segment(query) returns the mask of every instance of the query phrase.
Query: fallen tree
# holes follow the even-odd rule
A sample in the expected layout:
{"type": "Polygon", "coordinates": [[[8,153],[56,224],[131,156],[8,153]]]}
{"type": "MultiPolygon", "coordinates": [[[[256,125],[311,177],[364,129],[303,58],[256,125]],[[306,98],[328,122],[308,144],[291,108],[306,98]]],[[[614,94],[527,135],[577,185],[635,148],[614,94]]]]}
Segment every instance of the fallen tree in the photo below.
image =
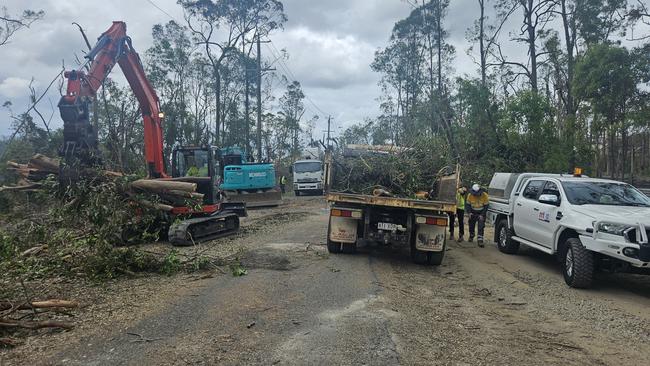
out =
{"type": "MultiPolygon", "coordinates": [[[[143,202],[147,207],[169,212],[172,206],[197,206],[203,202],[204,195],[196,192],[197,184],[178,180],[164,179],[138,179],[130,183],[125,193],[129,198],[136,200],[137,194],[156,195],[158,203],[147,201],[143,202]]],[[[43,188],[43,182],[52,176],[58,176],[60,169],[60,161],[37,153],[25,164],[11,161],[7,162],[7,169],[17,174],[21,178],[16,186],[0,186],[0,192],[34,192],[43,188]]],[[[98,177],[110,180],[124,177],[122,173],[112,171],[85,169],[84,172],[93,180],[98,177]]],[[[80,180],[89,181],[88,177],[80,177],[80,180]]]]}

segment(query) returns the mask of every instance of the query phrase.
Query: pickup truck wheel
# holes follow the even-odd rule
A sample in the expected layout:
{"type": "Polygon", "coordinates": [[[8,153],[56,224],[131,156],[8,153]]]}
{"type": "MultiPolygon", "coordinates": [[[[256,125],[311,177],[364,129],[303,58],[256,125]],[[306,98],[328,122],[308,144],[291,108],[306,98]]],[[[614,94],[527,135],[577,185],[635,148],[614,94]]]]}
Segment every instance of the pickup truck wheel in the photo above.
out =
{"type": "Polygon", "coordinates": [[[336,254],[341,252],[342,243],[334,242],[328,239],[327,240],[327,244],[328,252],[336,254]]]}
{"type": "Polygon", "coordinates": [[[499,250],[504,253],[509,254],[516,254],[519,249],[519,243],[513,240],[512,239],[512,230],[508,228],[507,221],[502,219],[498,224],[496,229],[497,235],[497,245],[499,250]]]}
{"type": "Polygon", "coordinates": [[[575,288],[587,288],[591,286],[594,270],[594,260],[593,253],[587,250],[582,244],[578,238],[569,238],[566,242],[566,249],[564,254],[563,273],[566,284],[575,288]]]}

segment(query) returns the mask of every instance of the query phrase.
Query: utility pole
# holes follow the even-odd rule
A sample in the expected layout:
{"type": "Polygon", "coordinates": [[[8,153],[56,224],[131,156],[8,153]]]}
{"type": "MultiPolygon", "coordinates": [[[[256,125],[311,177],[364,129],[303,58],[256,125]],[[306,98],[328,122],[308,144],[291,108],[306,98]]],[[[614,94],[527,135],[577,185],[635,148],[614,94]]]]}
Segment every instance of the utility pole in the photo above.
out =
{"type": "Polygon", "coordinates": [[[261,96],[262,80],[261,57],[261,43],[259,33],[257,39],[257,137],[256,141],[257,151],[257,156],[258,162],[262,162],[262,148],[261,144],[262,140],[262,125],[261,121],[262,111],[262,103],[261,96]]]}
{"type": "Polygon", "coordinates": [[[327,148],[330,149],[331,149],[331,140],[330,136],[331,130],[331,116],[328,116],[328,120],[327,135],[327,148]]]}
{"type": "Polygon", "coordinates": [[[245,148],[247,156],[251,155],[252,156],[250,140],[250,99],[249,97],[250,93],[250,89],[249,70],[248,63],[249,59],[246,54],[245,49],[246,44],[245,37],[242,37],[242,56],[244,59],[245,81],[245,148]]]}
{"type": "MultiPolygon", "coordinates": [[[[260,163],[262,160],[262,99],[261,95],[262,85],[262,72],[265,71],[275,71],[275,68],[266,68],[262,71],[261,63],[261,42],[262,44],[259,33],[257,36],[257,69],[256,67],[257,75],[256,81],[257,83],[257,127],[256,136],[257,158],[260,163]]],[[[265,41],[266,44],[271,41],[265,41]]]]}

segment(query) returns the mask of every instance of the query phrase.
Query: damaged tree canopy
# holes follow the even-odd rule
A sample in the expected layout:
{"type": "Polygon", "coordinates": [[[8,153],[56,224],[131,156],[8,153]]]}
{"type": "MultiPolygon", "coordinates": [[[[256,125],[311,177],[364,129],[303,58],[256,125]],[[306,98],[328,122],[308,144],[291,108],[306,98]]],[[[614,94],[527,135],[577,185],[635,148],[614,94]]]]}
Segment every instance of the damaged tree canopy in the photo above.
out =
{"type": "Polygon", "coordinates": [[[409,147],[383,146],[349,145],[344,149],[342,154],[334,158],[334,167],[335,171],[332,189],[333,191],[364,194],[373,194],[378,189],[399,197],[417,197],[419,192],[431,190],[437,176],[442,168],[446,166],[443,147],[430,143],[422,142],[409,147]]]}

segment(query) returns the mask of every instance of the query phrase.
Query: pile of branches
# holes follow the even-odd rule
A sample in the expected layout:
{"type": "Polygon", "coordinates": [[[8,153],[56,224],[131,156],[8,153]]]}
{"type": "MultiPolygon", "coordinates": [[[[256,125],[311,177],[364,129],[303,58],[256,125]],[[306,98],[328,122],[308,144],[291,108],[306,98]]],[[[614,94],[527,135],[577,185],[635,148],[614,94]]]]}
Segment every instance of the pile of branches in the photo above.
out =
{"type": "Polygon", "coordinates": [[[388,194],[400,197],[418,197],[432,189],[435,179],[439,172],[446,164],[445,158],[440,147],[433,144],[421,142],[407,148],[392,148],[388,147],[378,148],[369,146],[367,147],[356,145],[345,149],[342,154],[335,159],[335,171],[332,191],[361,194],[376,194],[380,192],[383,196],[388,194]]]}
{"type": "MultiPolygon", "coordinates": [[[[124,192],[129,197],[135,199],[137,194],[157,195],[156,204],[145,200],[143,204],[165,211],[171,211],[174,206],[188,206],[195,207],[202,203],[204,195],[196,192],[197,184],[171,180],[157,180],[141,179],[130,183],[130,188],[124,192]]],[[[43,188],[43,182],[49,178],[58,176],[60,169],[60,161],[37,153],[25,165],[11,161],[7,162],[7,169],[17,174],[19,178],[17,186],[1,186],[0,191],[25,191],[32,192],[43,188]]],[[[84,180],[90,184],[108,180],[123,178],[122,173],[104,170],[86,170],[84,180]]]]}
{"type": "Polygon", "coordinates": [[[167,273],[164,267],[168,259],[151,255],[129,245],[156,241],[165,235],[168,226],[174,218],[168,212],[179,205],[197,208],[202,204],[203,195],[196,192],[197,184],[189,182],[145,179],[99,170],[85,174],[77,180],[64,185],[58,182],[59,166],[58,160],[36,155],[25,164],[10,162],[7,167],[18,174],[18,184],[0,192],[3,204],[0,208],[0,272],[11,278],[35,279],[52,275],[86,275],[92,278],[109,278],[141,272],[167,273]]]}

